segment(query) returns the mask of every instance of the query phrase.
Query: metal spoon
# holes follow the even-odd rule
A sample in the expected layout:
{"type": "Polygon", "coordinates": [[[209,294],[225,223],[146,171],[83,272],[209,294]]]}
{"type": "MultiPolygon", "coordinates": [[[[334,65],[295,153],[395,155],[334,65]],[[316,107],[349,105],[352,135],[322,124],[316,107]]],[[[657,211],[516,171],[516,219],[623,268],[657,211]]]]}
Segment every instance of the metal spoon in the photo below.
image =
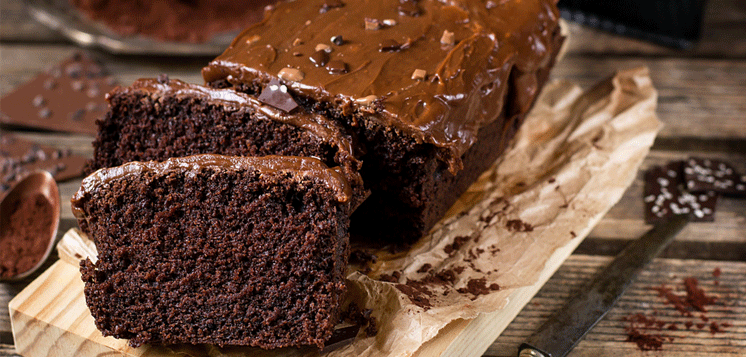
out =
{"type": "Polygon", "coordinates": [[[21,280],[32,274],[41,267],[49,256],[54,246],[60,218],[60,204],[59,191],[56,183],[51,174],[45,171],[37,171],[30,174],[16,184],[7,192],[0,202],[0,237],[5,236],[7,230],[11,229],[10,216],[16,208],[17,203],[27,199],[31,199],[39,194],[43,195],[52,206],[52,219],[51,227],[46,227],[40,231],[47,232],[48,236],[35,237],[35,239],[43,239],[49,241],[45,252],[41,259],[31,269],[11,277],[0,278],[0,282],[9,282],[21,280]]]}

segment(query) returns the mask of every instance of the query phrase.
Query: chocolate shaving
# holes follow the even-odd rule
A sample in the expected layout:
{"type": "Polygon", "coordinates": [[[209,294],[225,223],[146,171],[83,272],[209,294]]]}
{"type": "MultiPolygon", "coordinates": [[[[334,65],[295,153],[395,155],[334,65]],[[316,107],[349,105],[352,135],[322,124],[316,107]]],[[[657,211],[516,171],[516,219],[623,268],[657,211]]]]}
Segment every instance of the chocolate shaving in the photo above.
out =
{"type": "Polygon", "coordinates": [[[422,14],[421,8],[417,5],[415,1],[408,0],[401,2],[397,9],[400,14],[402,15],[415,17],[422,14]]]}
{"type": "Polygon", "coordinates": [[[506,226],[509,231],[514,232],[529,232],[533,231],[534,227],[530,224],[523,221],[519,219],[514,219],[516,220],[509,220],[506,222],[506,226]]]}
{"type": "Polygon", "coordinates": [[[382,52],[396,52],[402,49],[404,47],[400,43],[392,39],[388,39],[383,41],[383,42],[379,44],[379,51],[382,52]]]}

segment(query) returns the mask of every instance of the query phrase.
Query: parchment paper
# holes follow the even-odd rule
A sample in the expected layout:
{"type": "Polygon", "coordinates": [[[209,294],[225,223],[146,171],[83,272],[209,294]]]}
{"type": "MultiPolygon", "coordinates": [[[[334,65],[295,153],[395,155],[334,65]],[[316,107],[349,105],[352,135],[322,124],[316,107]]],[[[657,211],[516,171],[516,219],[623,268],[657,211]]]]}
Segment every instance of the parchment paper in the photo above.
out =
{"type": "MultiPolygon", "coordinates": [[[[504,308],[513,289],[534,284],[549,258],[556,250],[576,239],[583,239],[601,218],[621,197],[634,178],[643,159],[647,154],[661,125],[655,114],[657,95],[645,67],[620,72],[585,92],[567,81],[555,81],[546,86],[506,154],[471,187],[430,234],[405,252],[393,255],[383,251],[377,253],[379,260],[368,276],[356,271],[348,275],[348,300],[372,311],[378,330],[375,336],[367,338],[362,330],[352,343],[322,355],[330,356],[409,356],[456,318],[466,320],[504,308]],[[380,274],[401,273],[397,283],[376,280],[380,274]]],[[[182,355],[237,356],[316,356],[320,353],[314,349],[287,349],[272,351],[238,348],[221,349],[213,346],[165,348],[182,355]]]]}

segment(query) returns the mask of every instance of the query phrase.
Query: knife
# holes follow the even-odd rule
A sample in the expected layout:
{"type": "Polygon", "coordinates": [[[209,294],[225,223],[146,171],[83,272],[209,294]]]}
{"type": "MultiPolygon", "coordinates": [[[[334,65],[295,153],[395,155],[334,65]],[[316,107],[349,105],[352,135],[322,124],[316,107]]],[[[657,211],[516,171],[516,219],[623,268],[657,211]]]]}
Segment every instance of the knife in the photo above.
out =
{"type": "Polygon", "coordinates": [[[576,295],[557,313],[545,323],[524,343],[519,347],[519,357],[564,357],[585,335],[597,322],[601,320],[629,286],[632,279],[656,256],[664,249],[683,228],[687,221],[687,217],[683,214],[657,225],[638,239],[627,246],[605,269],[595,277],[593,281],[576,295]]]}

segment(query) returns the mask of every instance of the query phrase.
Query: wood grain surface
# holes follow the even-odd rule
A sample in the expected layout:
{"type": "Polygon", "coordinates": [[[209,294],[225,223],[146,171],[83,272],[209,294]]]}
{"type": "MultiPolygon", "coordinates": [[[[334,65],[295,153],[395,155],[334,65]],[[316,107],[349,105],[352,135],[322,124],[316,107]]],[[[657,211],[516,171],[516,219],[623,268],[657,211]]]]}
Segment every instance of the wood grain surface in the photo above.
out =
{"type": "MultiPolygon", "coordinates": [[[[566,78],[586,87],[620,69],[641,65],[649,67],[659,94],[659,115],[665,126],[643,166],[647,167],[690,156],[722,158],[735,164],[739,170],[746,171],[746,2],[739,0],[712,0],[707,3],[701,42],[691,51],[679,51],[571,24],[569,52],[552,73],[553,78],[566,78]]],[[[746,354],[743,276],[746,274],[746,203],[726,198],[719,202],[715,223],[695,223],[688,225],[660,258],[640,276],[622,302],[574,351],[573,355],[643,355],[634,344],[627,342],[621,317],[654,307],[672,318],[678,318],[648,287],[666,283],[672,286],[685,275],[698,277],[706,289],[721,295],[733,294],[739,302],[728,311],[715,309],[720,319],[735,317],[732,329],[722,334],[676,332],[674,340],[664,345],[664,350],[651,355],[676,356],[746,354]],[[716,266],[723,270],[720,286],[712,285],[712,271],[716,266]]],[[[649,227],[642,220],[642,175],[576,251],[487,351],[488,356],[514,356],[518,344],[558,307],[614,254],[649,227]]],[[[28,16],[20,0],[1,0],[0,9],[0,95],[4,95],[48,66],[72,54],[77,48],[57,34],[36,23],[28,16]]],[[[199,70],[210,58],[193,58],[117,56],[93,50],[93,55],[102,61],[122,84],[128,84],[140,77],[151,77],[163,73],[191,82],[201,83],[199,70]]],[[[11,356],[13,349],[7,304],[31,279],[13,284],[0,284],[0,356],[11,356]]],[[[17,135],[57,147],[72,148],[76,153],[91,155],[89,136],[23,131],[17,135]]],[[[60,233],[76,225],[69,210],[69,198],[79,185],[79,179],[61,183],[60,189],[64,206],[60,233]]]]}

